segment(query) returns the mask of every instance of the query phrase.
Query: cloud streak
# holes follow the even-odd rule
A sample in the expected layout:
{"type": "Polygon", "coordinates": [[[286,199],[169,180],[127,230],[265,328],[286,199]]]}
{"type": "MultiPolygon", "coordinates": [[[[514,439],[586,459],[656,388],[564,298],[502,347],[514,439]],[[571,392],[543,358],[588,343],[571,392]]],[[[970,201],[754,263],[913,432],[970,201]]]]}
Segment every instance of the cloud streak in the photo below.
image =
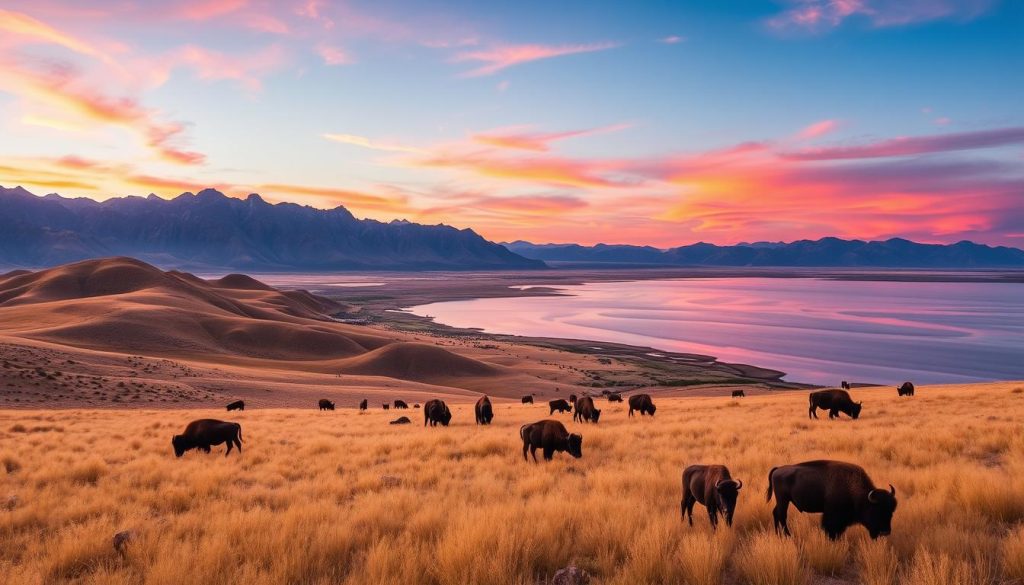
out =
{"type": "Polygon", "coordinates": [[[1010,127],[970,132],[945,134],[921,137],[906,137],[890,139],[862,145],[807,149],[786,153],[783,157],[796,160],[830,160],[879,158],[916,155],[998,147],[1024,144],[1024,127],[1010,127]]]}
{"type": "Polygon", "coordinates": [[[619,43],[604,42],[598,43],[554,46],[536,44],[506,45],[484,50],[467,51],[458,53],[450,60],[455,63],[480,63],[478,67],[464,72],[459,76],[466,77],[489,76],[508,68],[531,62],[565,56],[604,51],[619,47],[619,43]]]}

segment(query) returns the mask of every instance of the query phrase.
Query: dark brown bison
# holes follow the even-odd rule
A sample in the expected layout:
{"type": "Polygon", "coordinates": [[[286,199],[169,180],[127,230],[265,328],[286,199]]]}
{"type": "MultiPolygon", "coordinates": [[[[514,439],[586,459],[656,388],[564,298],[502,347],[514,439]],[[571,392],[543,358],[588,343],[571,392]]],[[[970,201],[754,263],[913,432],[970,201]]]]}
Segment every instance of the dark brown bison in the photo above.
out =
{"type": "Polygon", "coordinates": [[[390,404],[388,403],[383,403],[382,406],[383,410],[389,410],[390,408],[390,404]]]}
{"type": "Polygon", "coordinates": [[[821,526],[831,540],[836,540],[850,525],[859,524],[864,525],[872,539],[891,534],[891,520],[897,505],[895,488],[890,485],[888,490],[876,488],[864,469],[857,465],[840,461],[819,460],[772,468],[768,477],[767,501],[771,500],[774,492],[776,503],[773,513],[775,529],[789,535],[787,516],[790,501],[802,513],[822,513],[821,526]]]}
{"type": "Polygon", "coordinates": [[[551,415],[557,411],[561,413],[570,412],[572,411],[572,407],[570,405],[566,400],[562,399],[557,399],[549,401],[549,408],[550,410],[549,415],[551,415]]]}
{"type": "Polygon", "coordinates": [[[408,409],[408,405],[405,401],[399,400],[394,400],[393,404],[395,409],[408,409]]]}
{"type": "Polygon", "coordinates": [[[575,458],[582,458],[582,436],[577,434],[570,434],[561,422],[553,420],[545,420],[522,426],[520,430],[520,435],[523,441],[523,458],[528,461],[527,453],[528,449],[535,462],[537,462],[535,451],[539,448],[543,450],[543,456],[545,460],[552,460],[554,452],[567,452],[575,458]]]}
{"type": "Polygon", "coordinates": [[[744,390],[733,390],[731,394],[732,397],[736,398],[741,397],[745,397],[745,393],[744,390]]]}
{"type": "Polygon", "coordinates": [[[845,390],[850,390],[851,388],[850,384],[848,381],[844,380],[841,383],[841,388],[845,390]]]}
{"type": "Polygon", "coordinates": [[[845,413],[853,419],[857,419],[861,413],[862,403],[857,403],[853,402],[848,392],[844,390],[823,390],[812,392],[809,396],[809,418],[817,418],[816,412],[818,408],[829,410],[829,419],[838,418],[840,412],[845,413]]]}
{"type": "Polygon", "coordinates": [[[390,422],[389,424],[393,425],[410,424],[411,420],[407,417],[403,416],[391,421],[390,422]]]}
{"type": "Polygon", "coordinates": [[[573,405],[575,405],[575,404],[577,400],[577,396],[574,394],[570,394],[569,399],[569,403],[573,405]]]}
{"type": "Polygon", "coordinates": [[[907,381],[897,388],[898,396],[914,396],[915,392],[915,388],[913,383],[907,381]]]}
{"type": "Polygon", "coordinates": [[[649,394],[637,394],[629,397],[629,410],[628,415],[633,416],[635,411],[639,411],[643,417],[643,415],[647,415],[654,416],[656,408],[649,394]]]}
{"type": "Polygon", "coordinates": [[[332,402],[326,399],[320,399],[318,403],[319,409],[320,411],[328,410],[332,411],[335,410],[335,403],[332,402]]]}
{"type": "Polygon", "coordinates": [[[521,399],[522,404],[533,404],[534,400],[532,395],[526,395],[528,396],[523,396],[521,399]]]}
{"type": "Polygon", "coordinates": [[[430,425],[435,426],[439,423],[447,427],[452,417],[448,407],[444,401],[437,399],[433,399],[426,402],[424,406],[424,426],[430,425]]]}
{"type": "Polygon", "coordinates": [[[489,398],[485,395],[478,400],[475,406],[475,415],[477,424],[482,425],[489,425],[493,419],[493,409],[489,398]]]}
{"type": "Polygon", "coordinates": [[[244,411],[245,405],[244,401],[240,400],[233,402],[226,405],[226,411],[233,411],[237,410],[240,411],[244,411]]]}
{"type": "Polygon", "coordinates": [[[359,411],[363,411],[367,410],[368,406],[368,400],[364,398],[359,404],[359,411]]]}
{"type": "Polygon", "coordinates": [[[592,397],[584,396],[577,400],[575,407],[573,420],[582,422],[584,421],[597,423],[600,417],[601,411],[595,407],[592,397]]]}
{"type": "Polygon", "coordinates": [[[421,407],[422,406],[418,403],[417,403],[415,404],[414,405],[414,409],[420,409],[421,407]]]}
{"type": "Polygon", "coordinates": [[[727,525],[731,526],[739,490],[742,488],[742,481],[732,479],[729,469],[722,465],[692,465],[684,469],[682,476],[682,485],[681,516],[687,516],[691,527],[693,524],[692,515],[695,502],[704,505],[707,509],[712,527],[717,530],[719,513],[725,517],[727,525]]]}
{"type": "Polygon", "coordinates": [[[173,436],[172,443],[176,457],[180,457],[187,451],[193,449],[201,449],[206,453],[210,453],[210,447],[224,443],[227,443],[226,457],[231,451],[234,445],[241,454],[242,448],[241,427],[238,423],[209,419],[200,419],[189,423],[182,434],[173,436]]]}
{"type": "Polygon", "coordinates": [[[623,399],[620,393],[609,393],[607,396],[608,401],[611,402],[619,402],[619,403],[623,402],[623,399]]]}

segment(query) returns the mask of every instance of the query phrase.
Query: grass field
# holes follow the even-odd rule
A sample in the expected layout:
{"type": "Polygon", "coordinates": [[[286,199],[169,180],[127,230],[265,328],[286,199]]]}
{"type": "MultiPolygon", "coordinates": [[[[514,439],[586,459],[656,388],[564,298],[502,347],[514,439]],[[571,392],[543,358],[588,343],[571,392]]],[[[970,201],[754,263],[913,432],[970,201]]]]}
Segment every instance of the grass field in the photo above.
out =
{"type": "Polygon", "coordinates": [[[808,420],[805,392],[745,398],[658,398],[658,417],[627,419],[625,406],[598,402],[605,411],[598,426],[571,423],[571,415],[554,415],[584,437],[582,460],[559,453],[551,463],[523,462],[518,426],[548,417],[546,405],[496,404],[496,423],[487,429],[473,425],[472,404],[453,405],[454,419],[449,428],[423,428],[420,410],[408,410],[414,425],[389,426],[395,411],[250,410],[241,413],[189,410],[122,410],[0,411],[0,574],[10,583],[278,584],[283,583],[539,583],[572,561],[589,572],[597,583],[778,584],[796,583],[943,584],[1024,583],[1024,383],[919,388],[917,397],[898,399],[893,388],[853,391],[865,402],[861,420],[808,420]],[[878,486],[896,485],[899,501],[890,538],[870,541],[862,527],[854,527],[836,544],[825,540],[816,517],[790,512],[791,540],[775,537],[765,496],[767,471],[773,466],[823,457],[847,460],[864,466],[878,486]],[[725,463],[743,483],[734,528],[711,532],[703,507],[696,508],[693,529],[679,520],[680,470],[690,463],[725,463]],[[244,454],[225,458],[221,446],[209,455],[193,451],[175,460],[169,439],[191,420],[207,416],[237,421],[243,425],[244,454]],[[131,529],[137,535],[120,555],[110,543],[115,532],[131,529]]]}

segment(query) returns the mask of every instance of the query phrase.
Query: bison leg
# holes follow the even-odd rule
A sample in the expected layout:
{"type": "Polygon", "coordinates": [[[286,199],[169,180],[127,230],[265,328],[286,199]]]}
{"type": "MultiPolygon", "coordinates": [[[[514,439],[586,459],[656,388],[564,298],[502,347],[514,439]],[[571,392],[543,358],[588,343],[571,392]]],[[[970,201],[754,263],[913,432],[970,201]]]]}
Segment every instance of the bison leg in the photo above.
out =
{"type": "Polygon", "coordinates": [[[833,409],[829,411],[829,419],[834,419],[839,417],[839,411],[835,409],[833,409]]]}
{"type": "Polygon", "coordinates": [[[628,412],[628,416],[630,417],[634,416],[634,412],[633,408],[630,408],[628,412]]]}
{"type": "Polygon", "coordinates": [[[523,454],[524,460],[529,461],[527,454],[527,452],[530,446],[529,442],[528,442],[524,440],[522,452],[523,454]]]}
{"type": "Polygon", "coordinates": [[[709,515],[709,519],[713,530],[717,531],[718,517],[718,509],[712,504],[707,506],[707,510],[709,515]]]}
{"type": "Polygon", "coordinates": [[[834,518],[827,513],[822,515],[821,524],[829,539],[835,541],[845,532],[846,528],[845,524],[842,520],[834,518]]]}
{"type": "Polygon", "coordinates": [[[227,447],[227,449],[225,454],[226,458],[230,453],[233,447],[233,439],[229,439],[226,441],[227,447]]]}
{"type": "Polygon", "coordinates": [[[208,454],[211,452],[211,448],[210,445],[204,445],[200,447],[204,452],[204,453],[208,454]]]}
{"type": "Polygon", "coordinates": [[[790,536],[790,532],[787,524],[787,519],[789,503],[788,499],[783,499],[776,493],[776,505],[773,512],[774,525],[777,535],[780,531],[781,526],[781,532],[787,536],[790,536]]]}
{"type": "MultiPolygon", "coordinates": [[[[686,515],[688,518],[689,524],[692,528],[693,524],[693,520],[692,517],[693,513],[693,509],[696,501],[696,498],[687,490],[683,500],[682,499],[681,505],[685,510],[686,515]]],[[[681,512],[682,515],[682,509],[681,512]]]]}
{"type": "Polygon", "coordinates": [[[530,453],[535,463],[537,463],[536,453],[537,447],[532,445],[530,447],[530,453]]]}
{"type": "Polygon", "coordinates": [[[811,404],[809,408],[809,419],[812,418],[818,418],[816,413],[817,409],[816,405],[811,404]]]}
{"type": "Polygon", "coordinates": [[[545,447],[543,450],[543,456],[545,460],[550,461],[553,459],[554,448],[550,447],[545,447]]]}

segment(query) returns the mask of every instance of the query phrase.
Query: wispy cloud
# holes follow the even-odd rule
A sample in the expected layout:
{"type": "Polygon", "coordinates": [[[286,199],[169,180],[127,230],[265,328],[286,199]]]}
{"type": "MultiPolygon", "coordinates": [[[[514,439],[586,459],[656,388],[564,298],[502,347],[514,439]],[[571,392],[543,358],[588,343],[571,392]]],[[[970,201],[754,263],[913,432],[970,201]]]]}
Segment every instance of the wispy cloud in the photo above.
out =
{"type": "Polygon", "coordinates": [[[980,131],[943,134],[919,137],[901,137],[860,145],[805,149],[784,154],[785,158],[797,160],[831,160],[877,158],[904,156],[997,147],[1024,144],[1024,127],[1009,127],[980,131]]]}
{"type": "Polygon", "coordinates": [[[659,43],[671,45],[681,43],[687,40],[685,37],[677,35],[669,35],[671,36],[662,37],[657,40],[659,43]]]}
{"type": "Polygon", "coordinates": [[[321,57],[326,65],[333,66],[345,65],[354,63],[354,59],[342,48],[331,44],[322,43],[317,45],[316,50],[317,54],[321,57]]]}
{"type": "Polygon", "coordinates": [[[801,130],[797,135],[798,138],[808,140],[818,138],[831,133],[838,129],[840,122],[832,119],[826,119],[809,125],[801,130]]]}
{"type": "Polygon", "coordinates": [[[617,43],[606,42],[600,43],[552,46],[535,44],[508,45],[482,50],[461,52],[452,57],[452,62],[459,63],[481,63],[480,67],[461,73],[462,77],[474,77],[491,75],[510,67],[530,62],[564,56],[609,50],[621,46],[617,43]]]}
{"type": "Polygon", "coordinates": [[[373,150],[392,152],[422,153],[426,151],[415,147],[394,143],[373,140],[369,138],[357,135],[338,133],[326,133],[321,136],[331,141],[360,147],[373,150]]]}
{"type": "Polygon", "coordinates": [[[545,133],[541,132],[527,132],[516,129],[509,131],[500,131],[477,134],[472,136],[472,140],[478,143],[503,148],[525,150],[541,152],[550,150],[551,143],[556,141],[585,136],[620,131],[631,127],[631,124],[617,124],[587,129],[545,133]]]}
{"type": "Polygon", "coordinates": [[[985,13],[994,5],[996,0],[786,0],[788,8],[765,21],[768,27],[777,31],[798,30],[813,32],[824,32],[838,27],[851,18],[860,16],[876,28],[901,26],[937,20],[971,20],[985,13]]]}

